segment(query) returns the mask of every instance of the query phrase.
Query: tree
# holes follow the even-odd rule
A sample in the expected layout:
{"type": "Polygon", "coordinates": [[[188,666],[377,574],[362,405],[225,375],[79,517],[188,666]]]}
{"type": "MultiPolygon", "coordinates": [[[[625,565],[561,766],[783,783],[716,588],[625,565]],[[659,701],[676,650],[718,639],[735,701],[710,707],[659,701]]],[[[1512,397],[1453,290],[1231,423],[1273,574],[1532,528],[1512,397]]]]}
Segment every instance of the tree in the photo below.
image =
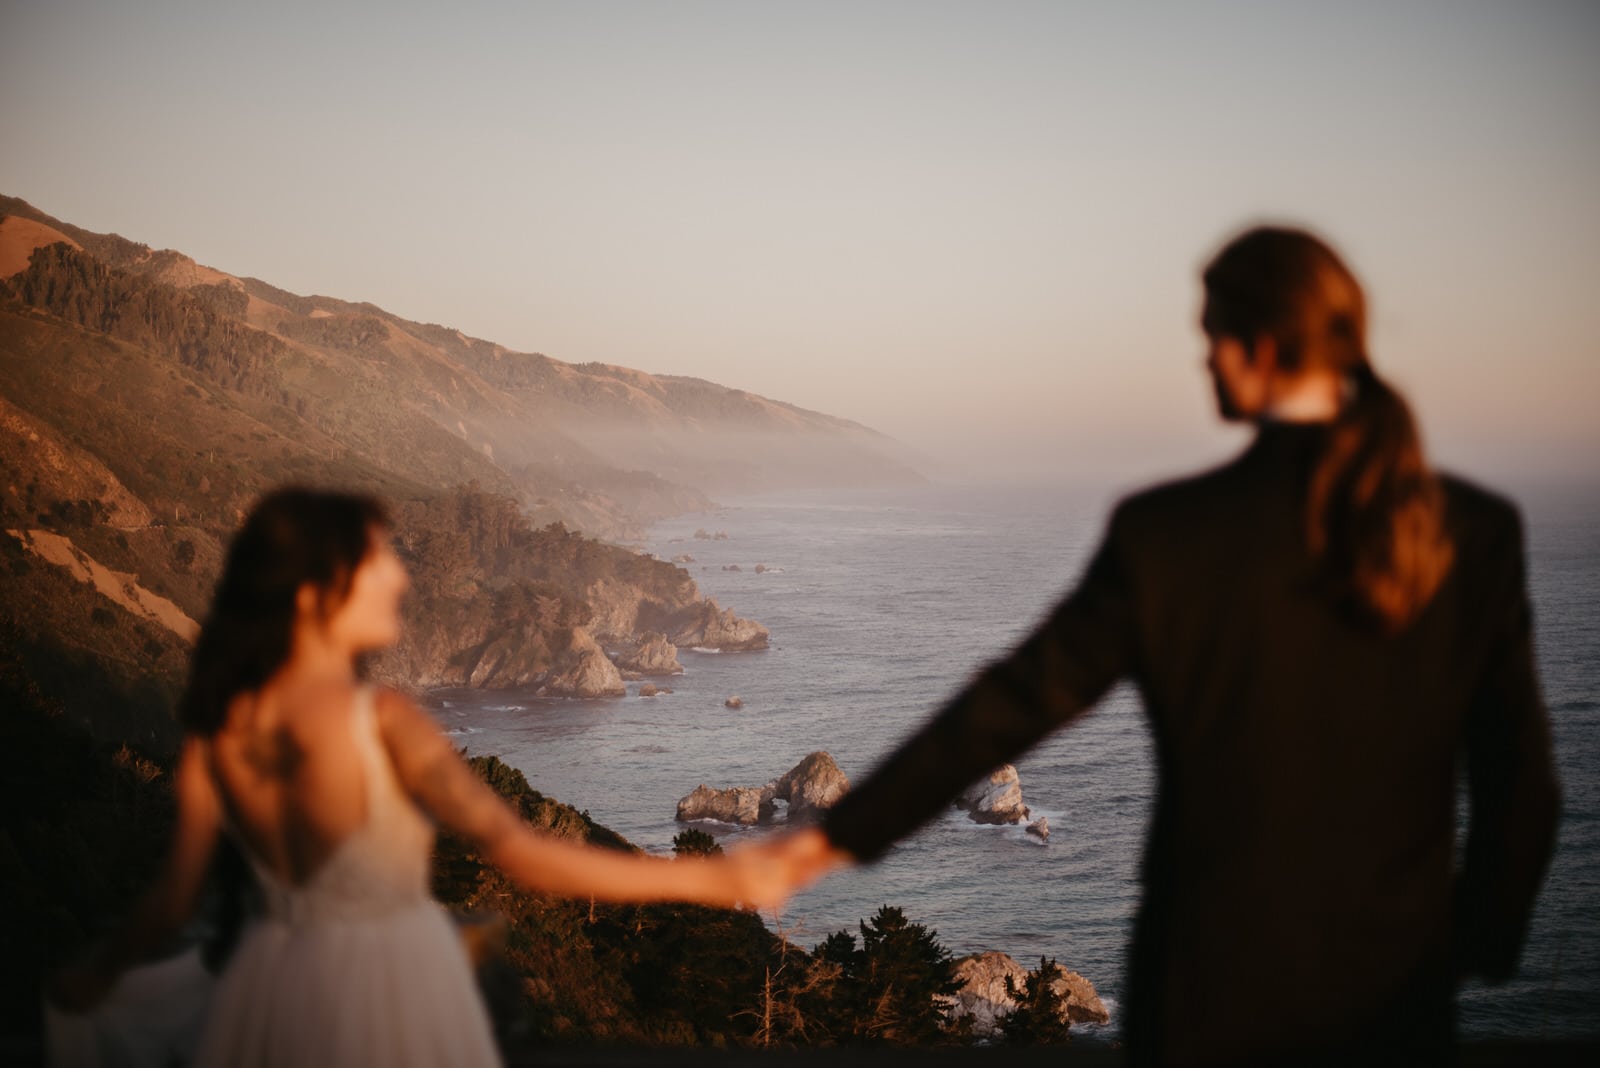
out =
{"type": "Polygon", "coordinates": [[[1020,990],[1010,974],[1005,977],[1006,992],[1016,1003],[1016,1008],[1001,1021],[1004,1043],[1022,1046],[1056,1045],[1070,1041],[1070,1023],[1066,1015],[1066,998],[1056,985],[1063,977],[1063,972],[1052,958],[1041,957],[1039,967],[1027,973],[1020,990]]]}
{"type": "Polygon", "coordinates": [[[675,836],[672,841],[674,854],[678,856],[712,856],[722,854],[724,850],[709,833],[690,827],[675,836]]]}
{"type": "Polygon", "coordinates": [[[934,1044],[952,1037],[936,996],[955,993],[952,956],[928,927],[907,921],[901,909],[884,905],[870,921],[860,922],[861,948],[847,931],[837,932],[813,949],[816,960],[837,965],[841,973],[832,1000],[830,1030],[841,1038],[906,1045],[934,1044]]]}

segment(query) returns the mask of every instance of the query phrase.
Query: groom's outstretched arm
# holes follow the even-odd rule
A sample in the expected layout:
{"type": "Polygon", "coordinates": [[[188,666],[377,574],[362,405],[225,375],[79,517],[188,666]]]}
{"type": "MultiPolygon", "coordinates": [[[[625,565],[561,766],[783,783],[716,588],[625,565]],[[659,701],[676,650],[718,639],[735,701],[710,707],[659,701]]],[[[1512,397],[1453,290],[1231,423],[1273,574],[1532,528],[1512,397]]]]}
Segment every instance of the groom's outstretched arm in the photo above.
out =
{"type": "Polygon", "coordinates": [[[822,828],[833,845],[861,860],[871,860],[947,806],[962,788],[1028,749],[1051,731],[1091,707],[1116,680],[1133,668],[1137,646],[1135,595],[1127,563],[1124,508],[1116,510],[1104,540],[1079,583],[1042,624],[1007,657],[992,664],[829,812],[822,828]]]}

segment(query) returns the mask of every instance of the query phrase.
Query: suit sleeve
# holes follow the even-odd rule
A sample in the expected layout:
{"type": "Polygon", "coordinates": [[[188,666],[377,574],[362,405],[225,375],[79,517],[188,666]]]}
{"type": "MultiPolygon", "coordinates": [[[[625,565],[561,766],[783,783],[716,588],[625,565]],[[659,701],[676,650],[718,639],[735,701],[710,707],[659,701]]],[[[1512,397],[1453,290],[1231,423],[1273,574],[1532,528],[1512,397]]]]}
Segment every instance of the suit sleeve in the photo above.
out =
{"type": "Polygon", "coordinates": [[[961,789],[1030,748],[1052,730],[1089,708],[1118,678],[1132,669],[1136,646],[1133,592],[1120,534],[1125,506],[1114,515],[1108,532],[1079,583],[1038,628],[1005,658],[992,664],[830,811],[823,828],[832,843],[863,861],[873,859],[949,805],[961,789]]]}
{"type": "Polygon", "coordinates": [[[1521,949],[1539,886],[1553,848],[1561,798],[1552,757],[1550,726],[1535,674],[1530,610],[1526,588],[1521,524],[1514,512],[1508,518],[1492,563],[1496,571],[1488,603],[1495,606],[1499,623],[1472,698],[1466,732],[1466,754],[1470,807],[1468,838],[1456,887],[1455,922],[1458,971],[1500,983],[1511,976],[1521,949]]]}

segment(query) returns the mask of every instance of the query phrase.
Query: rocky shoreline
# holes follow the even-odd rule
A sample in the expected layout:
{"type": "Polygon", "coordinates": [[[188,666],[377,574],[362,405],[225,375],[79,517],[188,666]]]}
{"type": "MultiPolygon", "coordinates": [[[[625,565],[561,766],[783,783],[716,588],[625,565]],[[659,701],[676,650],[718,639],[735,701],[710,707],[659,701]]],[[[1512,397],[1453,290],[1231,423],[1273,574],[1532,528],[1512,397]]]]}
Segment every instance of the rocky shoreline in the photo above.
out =
{"type": "Polygon", "coordinates": [[[541,696],[587,698],[623,696],[627,681],[682,674],[677,650],[690,647],[729,652],[765,649],[770,639],[768,629],[703,595],[684,568],[600,542],[556,524],[534,530],[513,501],[466,490],[404,507],[396,518],[396,538],[414,576],[401,643],[375,666],[380,680],[408,689],[451,687],[530,690],[541,696]]]}

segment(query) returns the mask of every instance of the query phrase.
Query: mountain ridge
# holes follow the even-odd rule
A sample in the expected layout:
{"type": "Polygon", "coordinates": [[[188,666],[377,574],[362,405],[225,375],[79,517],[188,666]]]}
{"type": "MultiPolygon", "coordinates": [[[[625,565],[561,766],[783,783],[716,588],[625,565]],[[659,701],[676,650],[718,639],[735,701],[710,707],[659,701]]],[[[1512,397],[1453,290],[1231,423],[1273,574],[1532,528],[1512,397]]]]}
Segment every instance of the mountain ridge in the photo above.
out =
{"type": "Polygon", "coordinates": [[[182,686],[195,622],[203,622],[230,535],[257,498],[290,482],[375,494],[391,504],[396,544],[415,576],[402,645],[375,664],[378,677],[406,688],[471,685],[577,696],[624,693],[622,669],[643,646],[670,669],[674,643],[734,651],[765,648],[767,629],[702,595],[686,570],[595,539],[635,537],[657,517],[710,507],[709,487],[777,489],[813,481],[915,477],[880,447],[889,440],[859,425],[688,376],[660,376],[610,364],[568,364],[537,353],[517,353],[442,325],[413,323],[371,304],[298,294],[199,264],[184,254],[73,226],[9,196],[0,198],[0,528],[0,608],[11,622],[11,654],[96,733],[166,748],[177,739],[170,711],[182,686]]]}
{"type": "MultiPolygon", "coordinates": [[[[610,493],[623,514],[606,516],[600,504],[562,517],[596,533],[613,534],[660,517],[660,507],[629,499],[632,480],[617,476],[644,470],[680,489],[678,507],[707,504],[704,493],[920,481],[892,440],[860,424],[691,376],[657,375],[605,362],[567,363],[537,352],[521,353],[442,324],[414,322],[373,304],[320,295],[300,296],[256,278],[219,271],[172,249],[158,250],[115,234],[96,234],[62,221],[17,198],[0,196],[0,218],[20,218],[68,237],[89,258],[200,298],[219,316],[308,353],[338,353],[374,364],[400,364],[409,377],[429,386],[413,401],[420,412],[509,471],[531,503],[554,482],[610,493]],[[542,465],[534,475],[514,470],[527,462],[542,465]]],[[[13,266],[19,257],[14,246],[0,262],[13,266]]],[[[31,235],[8,234],[13,246],[31,235]]],[[[654,497],[673,496],[658,485],[654,497]]],[[[315,392],[308,401],[331,399],[315,392]]]]}

